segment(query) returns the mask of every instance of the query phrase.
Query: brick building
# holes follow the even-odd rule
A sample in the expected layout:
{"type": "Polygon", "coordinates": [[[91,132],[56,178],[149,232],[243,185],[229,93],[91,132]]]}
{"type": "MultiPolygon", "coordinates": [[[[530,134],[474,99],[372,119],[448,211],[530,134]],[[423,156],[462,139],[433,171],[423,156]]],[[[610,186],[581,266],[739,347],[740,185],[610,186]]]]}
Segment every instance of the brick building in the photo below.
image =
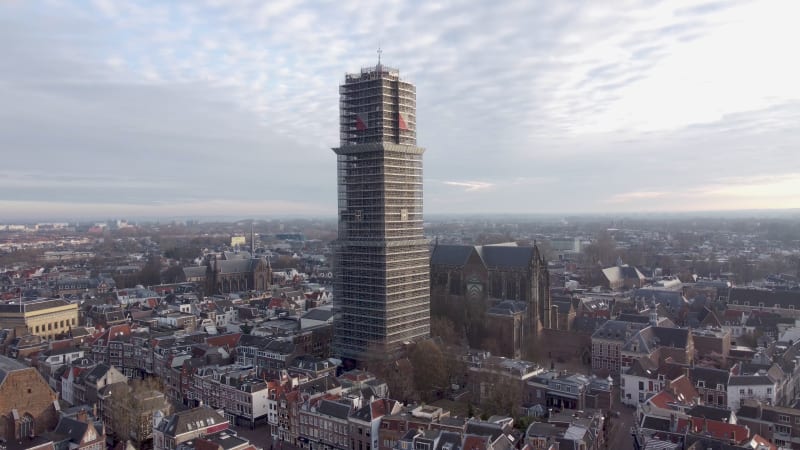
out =
{"type": "Polygon", "coordinates": [[[58,396],[50,387],[43,377],[35,368],[27,367],[16,361],[0,355],[0,412],[3,416],[0,420],[0,435],[6,442],[15,441],[32,436],[37,436],[56,427],[58,420],[58,396]]]}
{"type": "MultiPolygon", "coordinates": [[[[486,311],[494,304],[504,300],[520,301],[527,304],[523,332],[513,335],[526,340],[534,339],[542,328],[551,328],[552,313],[550,295],[549,274],[546,262],[536,247],[520,247],[513,245],[466,246],[462,245],[436,245],[431,256],[431,313],[433,317],[445,317],[453,321],[457,332],[465,331],[471,347],[482,348],[485,339],[497,330],[487,328],[486,311]]],[[[522,343],[516,343],[515,348],[520,347],[522,343]]]]}

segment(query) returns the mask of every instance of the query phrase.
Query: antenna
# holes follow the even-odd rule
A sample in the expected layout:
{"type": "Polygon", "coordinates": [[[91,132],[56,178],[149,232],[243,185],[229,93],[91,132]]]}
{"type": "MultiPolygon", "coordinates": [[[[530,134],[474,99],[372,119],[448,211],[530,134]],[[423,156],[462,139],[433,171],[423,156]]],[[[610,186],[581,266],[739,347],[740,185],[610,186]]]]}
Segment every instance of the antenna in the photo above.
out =
{"type": "Polygon", "coordinates": [[[378,62],[379,67],[381,63],[381,58],[382,50],[379,41],[378,50],[377,48],[378,62]]]}

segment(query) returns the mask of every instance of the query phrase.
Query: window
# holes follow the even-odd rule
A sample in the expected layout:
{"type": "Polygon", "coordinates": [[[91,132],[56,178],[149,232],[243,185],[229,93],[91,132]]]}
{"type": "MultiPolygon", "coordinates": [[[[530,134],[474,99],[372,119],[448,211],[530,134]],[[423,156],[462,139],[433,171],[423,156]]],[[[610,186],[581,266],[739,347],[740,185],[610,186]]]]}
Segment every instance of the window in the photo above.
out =
{"type": "Polygon", "coordinates": [[[772,388],[770,387],[767,388],[767,393],[768,395],[772,395],[772,388]]]}
{"type": "Polygon", "coordinates": [[[19,438],[30,437],[34,436],[34,422],[33,417],[29,414],[25,414],[20,421],[20,433],[19,438]]]}
{"type": "Polygon", "coordinates": [[[717,384],[716,389],[716,390],[721,391],[725,390],[724,386],[721,384],[717,384]]]}
{"type": "Polygon", "coordinates": [[[644,383],[645,382],[641,381],[639,383],[639,390],[642,391],[644,390],[644,383]]]}
{"type": "Polygon", "coordinates": [[[697,383],[697,386],[701,388],[705,388],[705,382],[703,380],[699,380],[697,383]]]}
{"type": "Polygon", "coordinates": [[[785,415],[779,415],[779,421],[782,423],[790,423],[790,419],[789,416],[785,415]]]}
{"type": "Polygon", "coordinates": [[[739,393],[740,395],[744,395],[745,393],[745,389],[741,388],[743,389],[739,389],[739,393]]]}

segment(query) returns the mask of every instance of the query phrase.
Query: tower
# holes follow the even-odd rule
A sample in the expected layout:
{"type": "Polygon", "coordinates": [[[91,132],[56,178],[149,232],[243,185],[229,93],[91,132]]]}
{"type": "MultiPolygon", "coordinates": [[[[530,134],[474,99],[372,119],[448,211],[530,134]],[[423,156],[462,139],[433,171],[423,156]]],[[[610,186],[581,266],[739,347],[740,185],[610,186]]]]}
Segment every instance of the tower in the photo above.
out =
{"type": "Polygon", "coordinates": [[[398,70],[379,63],[375,66],[363,68],[359,73],[346,74],[344,83],[340,87],[340,147],[333,149],[337,156],[338,180],[338,236],[336,247],[334,293],[334,351],[338,356],[359,361],[378,355],[390,355],[404,343],[429,337],[430,326],[429,287],[429,253],[423,230],[422,148],[416,146],[416,93],[414,85],[401,79],[398,70]]]}

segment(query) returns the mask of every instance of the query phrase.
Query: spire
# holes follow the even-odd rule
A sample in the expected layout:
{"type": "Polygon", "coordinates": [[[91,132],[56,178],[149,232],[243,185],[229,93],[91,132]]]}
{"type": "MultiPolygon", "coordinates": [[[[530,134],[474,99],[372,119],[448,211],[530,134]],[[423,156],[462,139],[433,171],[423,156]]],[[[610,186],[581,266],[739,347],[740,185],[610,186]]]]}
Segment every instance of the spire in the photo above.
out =
{"type": "Polygon", "coordinates": [[[255,249],[254,230],[254,221],[251,221],[251,237],[250,235],[251,241],[251,258],[255,258],[255,249]]]}

